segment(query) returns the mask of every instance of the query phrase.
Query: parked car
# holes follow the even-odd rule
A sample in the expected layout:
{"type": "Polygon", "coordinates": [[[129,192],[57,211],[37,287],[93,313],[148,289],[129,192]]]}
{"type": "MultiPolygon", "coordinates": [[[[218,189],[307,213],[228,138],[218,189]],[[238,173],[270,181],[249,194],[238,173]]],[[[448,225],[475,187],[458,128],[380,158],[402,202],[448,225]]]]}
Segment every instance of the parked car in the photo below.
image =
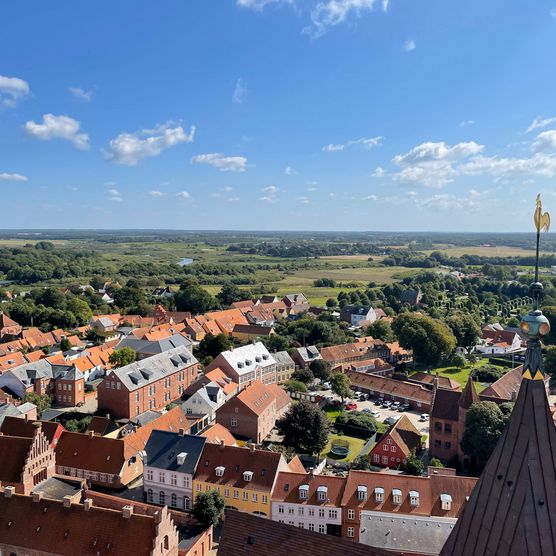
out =
{"type": "Polygon", "coordinates": [[[384,401],[382,405],[383,407],[388,408],[392,405],[392,402],[387,400],[388,401],[384,401]]]}
{"type": "Polygon", "coordinates": [[[423,413],[420,417],[420,421],[428,421],[429,419],[429,414],[423,413]]]}
{"type": "Polygon", "coordinates": [[[362,413],[371,413],[371,409],[367,408],[363,408],[365,409],[362,409],[362,413]]]}
{"type": "Polygon", "coordinates": [[[347,410],[354,410],[358,408],[357,403],[356,403],[352,401],[351,402],[347,402],[345,406],[347,410]]]}
{"type": "Polygon", "coordinates": [[[380,418],[380,412],[376,410],[372,410],[374,411],[371,411],[371,416],[375,418],[376,419],[380,418]]]}
{"type": "Polygon", "coordinates": [[[399,416],[393,416],[386,418],[384,422],[388,425],[390,426],[395,424],[401,417],[399,416]]]}
{"type": "Polygon", "coordinates": [[[329,382],[324,382],[322,385],[322,389],[325,390],[330,390],[331,388],[331,386],[329,382]]]}
{"type": "Polygon", "coordinates": [[[401,412],[407,411],[410,407],[409,404],[403,404],[399,406],[398,411],[401,412]]]}
{"type": "Polygon", "coordinates": [[[392,403],[391,407],[393,410],[397,409],[401,405],[399,401],[396,401],[392,403]]]}
{"type": "Polygon", "coordinates": [[[380,406],[382,405],[383,400],[380,398],[378,398],[374,403],[375,405],[380,406]]]}

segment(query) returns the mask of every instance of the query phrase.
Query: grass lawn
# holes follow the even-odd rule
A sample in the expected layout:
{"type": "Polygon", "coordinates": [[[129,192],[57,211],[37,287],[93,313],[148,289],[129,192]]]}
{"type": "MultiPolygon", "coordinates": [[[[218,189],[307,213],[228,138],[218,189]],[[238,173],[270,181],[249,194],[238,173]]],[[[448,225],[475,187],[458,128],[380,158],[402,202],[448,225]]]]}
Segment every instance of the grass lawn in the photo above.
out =
{"type": "Polygon", "coordinates": [[[335,406],[325,406],[324,410],[329,420],[334,423],[336,419],[340,413],[341,412],[339,407],[335,406]]]}
{"type": "Polygon", "coordinates": [[[332,459],[336,459],[338,461],[352,461],[359,453],[362,449],[366,442],[365,440],[357,438],[344,435],[330,434],[329,441],[325,448],[321,454],[322,457],[328,457],[332,459]],[[334,455],[329,453],[332,443],[335,439],[341,439],[349,442],[349,454],[344,458],[339,458],[334,455]]]}

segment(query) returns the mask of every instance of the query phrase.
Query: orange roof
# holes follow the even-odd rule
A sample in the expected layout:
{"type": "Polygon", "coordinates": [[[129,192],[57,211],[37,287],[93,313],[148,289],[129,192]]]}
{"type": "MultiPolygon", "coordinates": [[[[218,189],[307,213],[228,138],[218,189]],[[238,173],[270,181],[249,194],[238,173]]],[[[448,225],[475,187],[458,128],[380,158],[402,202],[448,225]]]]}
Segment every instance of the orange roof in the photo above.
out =
{"type": "Polygon", "coordinates": [[[38,351],[33,351],[25,353],[25,358],[29,363],[35,362],[46,357],[46,354],[41,350],[36,350],[38,351]]]}
{"type": "Polygon", "coordinates": [[[276,400],[276,411],[280,412],[286,407],[292,403],[291,399],[287,392],[277,384],[269,384],[265,386],[272,394],[276,400]]]}
{"type": "Polygon", "coordinates": [[[275,400],[275,397],[271,390],[260,381],[257,380],[252,382],[235,397],[241,401],[244,405],[256,414],[259,415],[275,400]]]}
{"type": "Polygon", "coordinates": [[[307,474],[307,473],[298,455],[295,455],[292,459],[288,464],[289,468],[292,473],[298,473],[307,474]]]}
{"type": "Polygon", "coordinates": [[[23,364],[27,361],[26,360],[22,352],[13,352],[15,353],[5,355],[0,357],[0,372],[4,371],[23,364]]]}
{"type": "Polygon", "coordinates": [[[216,367],[204,375],[204,377],[212,382],[217,383],[227,396],[228,395],[232,394],[238,389],[238,384],[231,379],[220,367],[216,367]]]}
{"type": "Polygon", "coordinates": [[[400,419],[396,422],[386,434],[390,436],[403,452],[406,457],[410,455],[411,451],[420,447],[421,443],[421,434],[417,428],[413,424],[407,416],[408,415],[403,414],[400,419]]]}
{"type": "Polygon", "coordinates": [[[219,327],[216,321],[212,320],[204,322],[203,324],[203,328],[205,332],[210,333],[214,335],[218,335],[223,332],[222,331],[219,327]]]}
{"type": "Polygon", "coordinates": [[[409,355],[412,353],[411,352],[400,346],[399,342],[395,341],[397,342],[390,342],[386,343],[387,346],[392,354],[405,355],[409,355]]]}
{"type": "Polygon", "coordinates": [[[237,445],[235,439],[229,430],[222,425],[217,423],[206,429],[201,435],[206,438],[208,442],[215,444],[222,444],[222,442],[227,446],[232,446],[237,445]]]}

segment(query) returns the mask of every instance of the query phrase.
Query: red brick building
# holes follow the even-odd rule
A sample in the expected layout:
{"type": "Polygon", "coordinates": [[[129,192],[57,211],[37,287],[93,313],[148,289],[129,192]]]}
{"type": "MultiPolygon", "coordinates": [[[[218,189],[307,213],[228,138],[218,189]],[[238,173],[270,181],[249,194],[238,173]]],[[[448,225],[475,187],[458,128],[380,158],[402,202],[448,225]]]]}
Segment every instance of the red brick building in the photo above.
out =
{"type": "Polygon", "coordinates": [[[374,465],[378,465],[395,469],[403,467],[412,450],[420,451],[422,447],[422,443],[421,434],[406,415],[403,415],[380,439],[370,452],[371,461],[374,465]]]}
{"type": "Polygon", "coordinates": [[[15,321],[6,315],[2,312],[0,312],[0,342],[6,342],[14,340],[21,337],[22,331],[22,327],[15,321]]]}
{"type": "Polygon", "coordinates": [[[42,430],[40,422],[34,422],[32,436],[8,436],[0,433],[0,482],[3,487],[12,486],[15,492],[28,495],[36,485],[53,476],[55,472],[55,459],[54,452],[42,430]]]}
{"type": "Polygon", "coordinates": [[[353,343],[336,345],[328,347],[322,348],[320,352],[323,360],[327,362],[333,367],[343,363],[363,360],[377,358],[388,360],[390,356],[390,350],[385,342],[371,337],[364,337],[353,343]]]}
{"type": "Polygon", "coordinates": [[[62,433],[65,429],[61,424],[53,421],[40,421],[29,419],[26,415],[21,417],[9,416],[5,417],[0,427],[0,432],[2,435],[23,437],[30,438],[34,438],[37,428],[36,423],[40,424],[42,432],[46,438],[51,447],[55,448],[62,433]]]}
{"type": "Polygon", "coordinates": [[[149,410],[162,410],[171,402],[180,398],[189,385],[196,379],[199,371],[199,362],[185,347],[181,346],[111,371],[100,384],[98,388],[98,406],[101,411],[108,412],[112,417],[129,419],[149,410]]]}
{"type": "Polygon", "coordinates": [[[101,555],[110,554],[121,556],[178,556],[178,533],[167,508],[159,508],[154,515],[137,515],[131,505],[126,505],[119,511],[95,506],[91,499],[85,499],[83,504],[73,504],[70,497],[66,497],[63,501],[44,499],[38,493],[31,497],[16,494],[10,489],[6,489],[0,504],[0,522],[6,525],[0,528],[0,553],[5,554],[12,554],[40,556],[73,556],[89,554],[101,555]]]}

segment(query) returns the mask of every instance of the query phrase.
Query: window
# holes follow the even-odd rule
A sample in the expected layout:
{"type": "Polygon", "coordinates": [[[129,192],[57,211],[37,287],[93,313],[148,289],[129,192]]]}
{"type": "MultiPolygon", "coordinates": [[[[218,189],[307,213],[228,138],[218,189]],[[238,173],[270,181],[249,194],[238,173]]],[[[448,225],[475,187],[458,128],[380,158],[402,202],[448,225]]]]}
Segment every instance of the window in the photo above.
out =
{"type": "Polygon", "coordinates": [[[442,423],[436,422],[435,421],[434,429],[436,433],[441,433],[442,431],[442,423]]]}
{"type": "Polygon", "coordinates": [[[442,444],[443,443],[439,440],[435,440],[434,443],[435,448],[441,448],[442,444]]]}
{"type": "Polygon", "coordinates": [[[257,493],[253,493],[252,496],[252,501],[254,502],[258,502],[258,497],[257,493]]]}
{"type": "Polygon", "coordinates": [[[146,472],[146,478],[148,481],[152,481],[153,479],[153,471],[149,469],[146,472]]]}
{"type": "Polygon", "coordinates": [[[318,532],[324,534],[326,532],[326,528],[324,524],[319,524],[318,528],[318,532]]]}
{"type": "Polygon", "coordinates": [[[243,492],[243,499],[244,501],[248,501],[249,495],[248,497],[248,492],[243,492]]]}
{"type": "Polygon", "coordinates": [[[314,514],[315,512],[313,508],[309,508],[309,511],[308,512],[310,517],[314,517],[314,514]]]}
{"type": "Polygon", "coordinates": [[[354,520],[355,518],[355,510],[351,509],[349,509],[348,512],[348,519],[350,520],[354,520]]]}
{"type": "Polygon", "coordinates": [[[323,509],[319,509],[318,512],[319,512],[318,517],[320,518],[324,518],[325,516],[325,510],[323,509]]]}
{"type": "Polygon", "coordinates": [[[153,493],[152,489],[148,489],[147,494],[147,502],[152,503],[153,501],[153,493]]]}
{"type": "Polygon", "coordinates": [[[184,508],[185,510],[189,510],[190,508],[190,498],[186,496],[184,496],[184,508]]]}
{"type": "Polygon", "coordinates": [[[391,451],[392,452],[396,452],[396,446],[393,445],[390,447],[391,451]]]}
{"type": "Polygon", "coordinates": [[[325,486],[321,486],[317,487],[317,496],[319,501],[326,501],[327,499],[327,487],[325,486]]]}
{"type": "Polygon", "coordinates": [[[186,488],[190,488],[190,477],[184,475],[183,478],[183,487],[186,488]]]}
{"type": "Polygon", "coordinates": [[[452,433],[452,425],[450,424],[445,424],[444,427],[444,432],[447,433],[452,433]]]}
{"type": "Polygon", "coordinates": [[[165,474],[164,472],[160,472],[159,475],[159,482],[161,483],[165,483],[165,474]]]}
{"type": "Polygon", "coordinates": [[[388,463],[388,456],[384,456],[383,455],[382,460],[383,465],[387,465],[388,463]]]}
{"type": "Polygon", "coordinates": [[[251,471],[246,471],[243,473],[243,477],[244,481],[249,482],[251,481],[253,474],[253,472],[251,471]]]}
{"type": "Polygon", "coordinates": [[[262,502],[263,504],[267,504],[268,503],[268,499],[267,495],[263,495],[262,498],[262,502]]]}
{"type": "Polygon", "coordinates": [[[278,508],[278,513],[282,513],[283,515],[284,511],[284,507],[283,505],[279,505],[278,508]]]}
{"type": "Polygon", "coordinates": [[[172,493],[171,498],[171,506],[173,507],[177,507],[177,495],[174,493],[172,493]]]}
{"type": "Polygon", "coordinates": [[[392,444],[392,439],[390,438],[387,439],[387,444],[390,444],[388,445],[392,444]]]}
{"type": "Polygon", "coordinates": [[[231,418],[231,425],[232,427],[236,427],[237,425],[237,419],[235,418],[231,418]]]}
{"type": "Polygon", "coordinates": [[[338,514],[337,510],[329,510],[328,515],[329,519],[337,519],[338,515],[336,514],[338,514]]]}
{"type": "Polygon", "coordinates": [[[398,489],[393,489],[392,494],[392,499],[394,504],[399,505],[402,503],[402,491],[398,489]]]}
{"type": "Polygon", "coordinates": [[[291,515],[293,515],[295,511],[293,507],[289,507],[288,509],[288,513],[291,515]]]}
{"type": "Polygon", "coordinates": [[[225,488],[224,491],[224,495],[225,497],[229,497],[230,493],[229,488],[225,488]]]}
{"type": "Polygon", "coordinates": [[[452,499],[451,495],[447,494],[441,494],[440,497],[442,510],[448,511],[451,510],[452,499]]]}
{"type": "Polygon", "coordinates": [[[348,527],[347,530],[347,535],[349,538],[353,538],[354,536],[354,527],[348,527]]]}
{"type": "Polygon", "coordinates": [[[135,396],[135,401],[138,402],[139,402],[139,391],[136,391],[135,396]]]}
{"type": "Polygon", "coordinates": [[[415,507],[419,506],[419,493],[416,491],[410,491],[409,493],[410,501],[410,505],[415,507]]]}
{"type": "Polygon", "coordinates": [[[314,531],[314,523],[309,523],[308,526],[308,530],[310,531],[314,531]]]}
{"type": "Polygon", "coordinates": [[[197,484],[197,492],[201,492],[202,489],[202,485],[201,484],[197,484]]]}
{"type": "Polygon", "coordinates": [[[358,500],[363,501],[365,501],[367,498],[367,487],[364,485],[359,485],[357,489],[357,492],[358,500]]]}
{"type": "Polygon", "coordinates": [[[238,490],[234,490],[234,491],[233,495],[234,499],[238,499],[239,498],[239,494],[238,490]]]}
{"type": "Polygon", "coordinates": [[[225,467],[221,466],[219,466],[215,468],[216,476],[221,477],[224,475],[225,467]]]}
{"type": "Polygon", "coordinates": [[[235,413],[238,413],[238,407],[235,407],[234,410],[235,413]]]}
{"type": "Polygon", "coordinates": [[[302,505],[300,508],[299,506],[298,513],[301,516],[305,515],[304,514],[304,508],[302,505]]]}
{"type": "Polygon", "coordinates": [[[445,442],[444,445],[446,449],[447,447],[447,449],[451,448],[451,442],[445,442]]]}
{"type": "Polygon", "coordinates": [[[159,496],[159,503],[160,505],[164,505],[165,503],[165,493],[164,491],[160,491],[159,496]]]}
{"type": "Polygon", "coordinates": [[[383,451],[388,451],[388,445],[384,444],[383,445],[383,451]]]}
{"type": "Polygon", "coordinates": [[[171,474],[171,484],[174,486],[178,485],[177,484],[177,475],[175,474],[171,474]]]}
{"type": "Polygon", "coordinates": [[[304,500],[308,498],[308,492],[309,486],[307,485],[301,485],[299,488],[299,498],[304,500]]]}
{"type": "Polygon", "coordinates": [[[383,502],[384,498],[384,489],[380,487],[375,487],[374,493],[375,495],[375,501],[378,502],[383,502]]]}
{"type": "Polygon", "coordinates": [[[379,463],[380,459],[380,456],[378,454],[374,454],[373,456],[373,460],[375,463],[379,463]]]}

